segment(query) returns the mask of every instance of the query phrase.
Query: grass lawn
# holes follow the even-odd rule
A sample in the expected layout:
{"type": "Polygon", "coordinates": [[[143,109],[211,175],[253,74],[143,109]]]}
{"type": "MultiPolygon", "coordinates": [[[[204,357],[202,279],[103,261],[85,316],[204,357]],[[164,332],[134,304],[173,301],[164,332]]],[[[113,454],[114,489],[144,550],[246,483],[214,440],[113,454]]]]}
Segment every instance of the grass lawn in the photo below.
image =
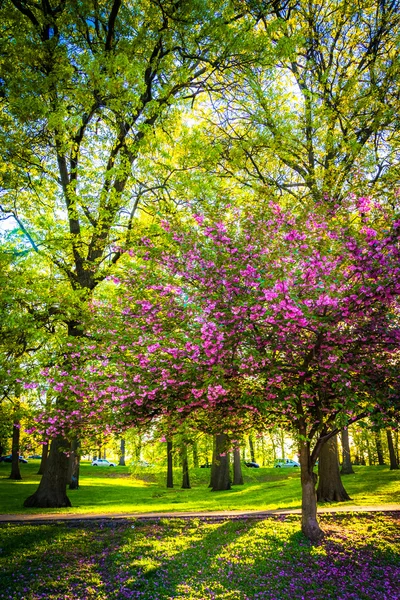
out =
{"type": "Polygon", "coordinates": [[[106,522],[62,525],[58,523],[40,526],[24,525],[4,525],[0,527],[0,599],[17,600],[116,600],[125,599],[156,600],[258,600],[400,600],[400,514],[377,514],[371,515],[323,515],[320,520],[326,535],[322,542],[312,547],[299,531],[299,519],[297,515],[284,516],[258,521],[251,519],[215,522],[176,519],[147,522],[106,522]]]}
{"type": "MultiPolygon", "coordinates": [[[[178,469],[175,474],[175,489],[165,489],[165,473],[159,469],[142,469],[132,475],[127,467],[105,468],[93,467],[88,463],[83,463],[81,469],[81,486],[79,490],[69,492],[73,507],[69,509],[48,509],[39,512],[76,513],[101,512],[107,513],[124,512],[167,512],[227,510],[262,510],[300,507],[300,477],[298,469],[275,469],[271,468],[249,469],[245,468],[245,486],[236,486],[229,492],[212,493],[207,487],[210,473],[208,469],[193,470],[191,476],[193,489],[187,490],[180,489],[181,474],[178,469]]],[[[400,471],[390,471],[388,467],[355,467],[355,475],[343,476],[343,482],[354,503],[359,505],[400,503],[400,471]]],[[[0,513],[38,512],[38,509],[23,509],[22,505],[25,498],[36,490],[40,477],[36,473],[40,462],[31,460],[27,465],[21,464],[22,482],[9,481],[10,464],[0,463],[0,513]]]]}

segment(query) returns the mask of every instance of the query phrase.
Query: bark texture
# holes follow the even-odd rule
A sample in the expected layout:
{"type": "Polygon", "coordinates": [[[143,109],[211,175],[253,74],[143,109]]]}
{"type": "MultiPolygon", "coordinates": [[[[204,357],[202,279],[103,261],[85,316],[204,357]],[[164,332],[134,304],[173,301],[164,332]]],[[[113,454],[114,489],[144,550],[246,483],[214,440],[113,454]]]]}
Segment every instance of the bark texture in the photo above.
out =
{"type": "Polygon", "coordinates": [[[38,472],[37,474],[42,475],[44,474],[47,462],[48,455],[49,449],[49,443],[47,440],[46,443],[42,445],[42,456],[38,472]]]}
{"type": "Polygon", "coordinates": [[[399,466],[396,458],[396,454],[394,445],[392,433],[390,429],[387,429],[386,432],[389,452],[390,462],[390,470],[398,470],[399,466]]]}
{"type": "Polygon", "coordinates": [[[321,448],[319,459],[319,479],[317,491],[317,500],[320,502],[339,502],[351,500],[342,483],[339,470],[337,438],[336,435],[327,441],[321,448]]]}
{"type": "Polygon", "coordinates": [[[378,464],[382,466],[385,465],[383,450],[382,444],[381,431],[376,431],[374,435],[375,439],[376,448],[378,459],[378,464]]]}
{"type": "Polygon", "coordinates": [[[233,485],[242,485],[244,484],[242,471],[241,464],[240,453],[240,449],[239,447],[235,447],[233,453],[233,485]]]}
{"type": "Polygon", "coordinates": [[[20,424],[18,420],[13,424],[12,439],[12,459],[11,468],[10,479],[17,481],[22,480],[22,477],[20,471],[19,457],[20,449],[20,424]]]}
{"type": "Polygon", "coordinates": [[[69,489],[73,490],[79,488],[79,483],[80,461],[80,444],[78,440],[74,439],[71,443],[71,451],[69,459],[69,470],[68,475],[69,489]]]}
{"type": "Polygon", "coordinates": [[[313,471],[313,467],[311,463],[310,450],[309,443],[303,442],[300,446],[301,479],[302,493],[302,532],[310,541],[315,542],[319,541],[324,535],[317,521],[317,500],[315,486],[316,486],[317,476],[313,471]]]}
{"type": "Polygon", "coordinates": [[[69,444],[60,436],[52,440],[46,468],[36,492],[25,500],[24,507],[51,508],[71,507],[71,503],[67,495],[66,490],[68,479],[68,469],[69,461],[65,452],[69,450],[69,444]]]}
{"type": "Polygon", "coordinates": [[[189,475],[189,467],[188,460],[187,445],[183,443],[182,448],[182,489],[189,489],[191,488],[189,475]]]}
{"type": "Polygon", "coordinates": [[[352,466],[350,450],[349,438],[348,429],[346,428],[341,431],[342,455],[342,463],[341,474],[345,475],[348,474],[355,474],[352,466]]]}
{"type": "Polygon", "coordinates": [[[121,466],[125,466],[125,439],[121,438],[120,443],[120,452],[119,465],[121,466]]]}
{"type": "Polygon", "coordinates": [[[231,489],[231,484],[229,464],[228,439],[227,434],[217,434],[215,437],[215,452],[213,456],[211,475],[211,485],[212,491],[223,491],[231,489]]]}

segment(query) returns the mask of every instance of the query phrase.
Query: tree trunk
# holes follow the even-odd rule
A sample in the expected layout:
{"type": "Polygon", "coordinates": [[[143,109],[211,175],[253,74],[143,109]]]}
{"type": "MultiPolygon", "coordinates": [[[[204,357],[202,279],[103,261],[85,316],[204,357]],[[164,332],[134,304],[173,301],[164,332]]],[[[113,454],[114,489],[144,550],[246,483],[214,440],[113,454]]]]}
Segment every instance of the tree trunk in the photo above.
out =
{"type": "MultiPolygon", "coordinates": [[[[193,441],[192,448],[193,460],[193,464],[194,468],[199,468],[199,462],[198,449],[197,442],[195,441],[193,441]]],[[[208,463],[208,459],[207,457],[207,461],[208,463]]]]}
{"type": "Polygon", "coordinates": [[[42,445],[42,456],[38,472],[37,474],[42,475],[44,474],[47,462],[49,446],[49,441],[47,440],[45,444],[42,445]]]}
{"type": "Polygon", "coordinates": [[[280,438],[281,454],[281,458],[284,459],[285,459],[285,442],[284,433],[283,429],[280,429],[280,438]]]}
{"type": "Polygon", "coordinates": [[[52,440],[45,470],[38,488],[35,493],[26,499],[23,507],[51,508],[70,507],[71,503],[66,493],[66,488],[68,479],[68,458],[65,453],[68,449],[69,445],[60,435],[52,440]]]}
{"type": "Polygon", "coordinates": [[[254,446],[254,441],[252,436],[249,436],[249,440],[250,456],[251,462],[256,462],[254,446]]]}
{"type": "Polygon", "coordinates": [[[69,458],[69,468],[68,475],[69,489],[73,490],[75,489],[79,489],[79,482],[80,460],[80,452],[79,450],[80,446],[80,442],[75,438],[71,443],[71,452],[69,458]]]}
{"type": "Polygon", "coordinates": [[[13,425],[12,440],[12,456],[11,473],[9,478],[16,481],[23,480],[20,472],[19,458],[20,448],[20,422],[16,419],[13,425]]]}
{"type": "Polygon", "coordinates": [[[120,454],[119,465],[122,466],[126,466],[125,459],[125,439],[121,438],[120,443],[120,454]]]}
{"type": "Polygon", "coordinates": [[[188,458],[187,447],[186,443],[183,443],[181,448],[182,452],[182,488],[185,489],[189,489],[191,488],[190,484],[189,471],[188,458]]]}
{"type": "Polygon", "coordinates": [[[172,452],[173,448],[173,444],[172,441],[167,441],[167,480],[166,487],[168,488],[172,488],[174,487],[173,482],[173,456],[172,452]]]}
{"type": "Polygon", "coordinates": [[[342,456],[342,463],[341,474],[345,475],[350,474],[354,474],[354,471],[352,467],[350,451],[349,438],[348,429],[346,428],[341,431],[342,456]]]}
{"type": "Polygon", "coordinates": [[[392,433],[390,429],[387,429],[386,432],[389,452],[390,462],[390,470],[398,470],[399,468],[398,462],[397,462],[395,450],[393,440],[392,433]]]}
{"type": "Polygon", "coordinates": [[[317,491],[317,500],[320,502],[341,502],[351,500],[342,483],[339,470],[337,442],[337,437],[333,436],[322,447],[320,452],[318,469],[319,473],[319,479],[317,491]]]}
{"type": "Polygon", "coordinates": [[[233,485],[242,485],[244,484],[241,465],[240,454],[240,449],[239,447],[235,447],[233,453],[233,485]]]}
{"type": "Polygon", "coordinates": [[[310,450],[309,442],[301,442],[300,447],[301,480],[302,494],[302,531],[305,536],[313,542],[320,540],[324,535],[317,521],[317,500],[315,488],[317,477],[313,471],[313,467],[311,463],[310,450]]]}
{"type": "Polygon", "coordinates": [[[227,452],[228,438],[226,434],[217,434],[215,437],[215,455],[213,459],[211,475],[211,483],[212,491],[223,491],[231,489],[231,485],[229,467],[229,452],[227,452]]]}
{"type": "Polygon", "coordinates": [[[376,431],[374,436],[375,438],[376,448],[378,459],[378,464],[381,466],[385,465],[385,463],[383,453],[382,442],[381,435],[381,431],[379,430],[380,431],[376,431]]]}

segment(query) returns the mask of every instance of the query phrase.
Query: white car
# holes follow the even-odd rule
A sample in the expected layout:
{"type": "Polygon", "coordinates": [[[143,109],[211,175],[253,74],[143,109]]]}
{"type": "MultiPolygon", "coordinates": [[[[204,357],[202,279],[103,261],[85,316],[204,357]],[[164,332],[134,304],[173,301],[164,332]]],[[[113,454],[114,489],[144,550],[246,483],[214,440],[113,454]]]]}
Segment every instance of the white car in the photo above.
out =
{"type": "Polygon", "coordinates": [[[116,465],[116,464],[105,459],[96,459],[92,461],[92,465],[90,466],[98,466],[111,467],[115,467],[116,465]]]}
{"type": "Polygon", "coordinates": [[[300,465],[298,462],[291,459],[278,459],[277,461],[276,459],[274,466],[275,468],[290,467],[300,467],[300,465]]]}

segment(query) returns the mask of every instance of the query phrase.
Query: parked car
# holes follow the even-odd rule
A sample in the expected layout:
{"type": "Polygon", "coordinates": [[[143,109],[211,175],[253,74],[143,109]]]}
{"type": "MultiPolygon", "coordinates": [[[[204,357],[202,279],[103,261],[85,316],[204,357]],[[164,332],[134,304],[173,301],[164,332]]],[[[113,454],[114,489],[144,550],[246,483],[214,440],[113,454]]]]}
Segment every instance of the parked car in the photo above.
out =
{"type": "Polygon", "coordinates": [[[259,468],[259,464],[255,462],[251,461],[244,463],[246,467],[253,468],[259,468]]]}
{"type": "Polygon", "coordinates": [[[36,455],[32,455],[27,458],[31,459],[41,459],[42,457],[41,455],[35,454],[36,455]]]}
{"type": "Polygon", "coordinates": [[[290,459],[278,459],[275,461],[274,468],[291,467],[300,467],[300,465],[297,461],[290,459]]]}
{"type": "Polygon", "coordinates": [[[116,465],[116,464],[105,459],[96,459],[92,461],[91,466],[98,466],[111,467],[115,467],[116,465]]]}
{"type": "MultiPolygon", "coordinates": [[[[12,455],[7,455],[5,456],[0,457],[0,462],[12,463],[12,455]]],[[[19,462],[24,464],[28,463],[28,459],[27,461],[23,456],[19,456],[19,462]]]]}

